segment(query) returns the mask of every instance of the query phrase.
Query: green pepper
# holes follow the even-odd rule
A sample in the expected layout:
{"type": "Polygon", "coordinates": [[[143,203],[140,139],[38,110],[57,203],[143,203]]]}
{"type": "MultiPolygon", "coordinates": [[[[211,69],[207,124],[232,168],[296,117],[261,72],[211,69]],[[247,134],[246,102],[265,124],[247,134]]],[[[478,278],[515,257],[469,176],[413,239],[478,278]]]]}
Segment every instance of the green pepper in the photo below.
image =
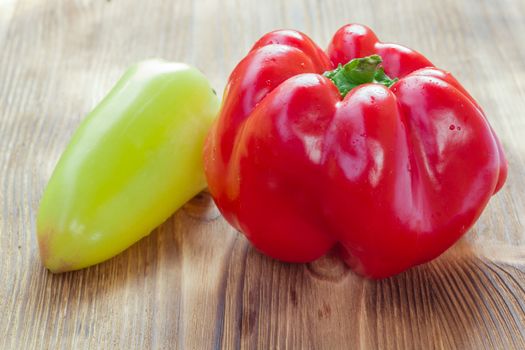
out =
{"type": "Polygon", "coordinates": [[[37,232],[41,258],[45,266],[53,272],[76,270],[99,263],[119,253],[149,233],[206,186],[201,155],[205,137],[218,111],[219,101],[204,75],[188,65],[157,60],[150,60],[137,64],[128,70],[108,95],[85,119],[76,131],[59,161],[43,194],[37,220],[37,232]]]}

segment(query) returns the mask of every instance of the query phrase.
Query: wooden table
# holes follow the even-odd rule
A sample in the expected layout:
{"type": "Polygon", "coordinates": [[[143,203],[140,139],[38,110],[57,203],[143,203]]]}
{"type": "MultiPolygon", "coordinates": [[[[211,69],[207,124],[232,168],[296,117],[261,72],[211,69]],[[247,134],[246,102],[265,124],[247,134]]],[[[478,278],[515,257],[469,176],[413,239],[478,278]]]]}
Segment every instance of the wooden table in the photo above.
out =
{"type": "Polygon", "coordinates": [[[341,1],[127,0],[0,0],[0,349],[145,349],[149,348],[214,349],[222,348],[353,349],[395,348],[400,349],[525,349],[525,1],[521,0],[341,1]],[[285,264],[260,255],[220,217],[207,194],[199,195],[149,236],[109,262],[81,271],[53,276],[40,264],[35,233],[35,215],[43,188],[75,128],[130,64],[151,56],[192,63],[208,75],[217,91],[223,90],[228,73],[259,36],[275,28],[290,27],[306,32],[324,46],[338,27],[351,21],[370,25],[385,41],[396,41],[424,52],[434,63],[452,72],[479,101],[503,142],[511,165],[506,187],[494,198],[477,224],[454,248],[433,262],[386,280],[372,281],[357,277],[332,256],[308,265],[285,264]]]}

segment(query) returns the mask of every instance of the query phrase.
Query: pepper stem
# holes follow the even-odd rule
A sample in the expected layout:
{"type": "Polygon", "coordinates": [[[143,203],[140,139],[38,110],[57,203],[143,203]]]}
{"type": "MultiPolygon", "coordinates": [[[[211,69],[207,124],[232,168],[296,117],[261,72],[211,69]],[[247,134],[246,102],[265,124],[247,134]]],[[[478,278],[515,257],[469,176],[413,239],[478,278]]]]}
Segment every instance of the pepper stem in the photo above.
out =
{"type": "Polygon", "coordinates": [[[362,84],[373,83],[381,84],[387,87],[391,86],[399,80],[396,78],[392,79],[386,75],[383,68],[378,66],[382,63],[382,58],[378,55],[373,55],[365,57],[353,59],[344,65],[339,64],[337,68],[331,71],[324,72],[323,75],[331,80],[337,87],[343,98],[352,89],[362,84]]]}

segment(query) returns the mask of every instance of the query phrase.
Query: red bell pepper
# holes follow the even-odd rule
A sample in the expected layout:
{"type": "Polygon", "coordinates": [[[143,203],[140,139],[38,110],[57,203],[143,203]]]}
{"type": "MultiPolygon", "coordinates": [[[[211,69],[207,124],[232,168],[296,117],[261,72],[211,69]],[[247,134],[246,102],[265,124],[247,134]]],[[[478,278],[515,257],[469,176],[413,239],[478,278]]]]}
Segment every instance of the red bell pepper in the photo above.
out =
{"type": "Polygon", "coordinates": [[[290,30],[274,31],[263,36],[234,70],[230,76],[220,114],[208,137],[204,151],[205,169],[210,192],[226,220],[246,235],[256,248],[272,257],[289,262],[307,262],[318,258],[335,246],[339,246],[346,263],[360,274],[375,278],[387,277],[435,258],[457,241],[476,221],[492,196],[503,186],[507,172],[507,163],[501,146],[478,104],[451,74],[437,68],[420,53],[399,45],[380,42],[370,28],[353,24],[342,27],[334,36],[326,53],[304,34],[290,30]]]}

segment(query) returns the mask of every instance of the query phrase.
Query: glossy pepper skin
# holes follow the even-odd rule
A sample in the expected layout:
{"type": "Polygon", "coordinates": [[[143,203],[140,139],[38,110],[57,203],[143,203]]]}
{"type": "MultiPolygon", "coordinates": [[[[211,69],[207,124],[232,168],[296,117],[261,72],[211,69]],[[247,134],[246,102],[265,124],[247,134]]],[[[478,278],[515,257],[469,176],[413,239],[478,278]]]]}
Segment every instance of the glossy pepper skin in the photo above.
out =
{"type": "Polygon", "coordinates": [[[79,269],[101,262],[117,254],[148,234],[188,200],[206,187],[201,154],[206,135],[219,109],[219,101],[203,74],[186,64],[152,60],[139,63],[128,70],[104,100],[89,114],[76,131],[60,159],[44,192],[38,214],[37,229],[41,258],[45,266],[53,272],[60,272],[79,269]]]}
{"type": "Polygon", "coordinates": [[[477,220],[492,195],[500,189],[506,179],[507,163],[500,144],[479,106],[451,74],[437,68],[421,54],[399,45],[380,42],[370,28],[352,23],[339,29],[325,53],[303,33],[290,30],[274,31],[263,36],[231,73],[220,113],[207,139],[204,152],[205,170],[210,192],[226,220],[246,235],[256,248],[270,256],[287,262],[307,262],[318,258],[337,245],[345,262],[358,273],[373,278],[388,277],[435,258],[457,241],[477,220]],[[384,71],[388,76],[400,79],[389,87],[374,83],[360,84],[343,97],[335,84],[322,74],[355,59],[376,54],[382,58],[384,71]]]}

